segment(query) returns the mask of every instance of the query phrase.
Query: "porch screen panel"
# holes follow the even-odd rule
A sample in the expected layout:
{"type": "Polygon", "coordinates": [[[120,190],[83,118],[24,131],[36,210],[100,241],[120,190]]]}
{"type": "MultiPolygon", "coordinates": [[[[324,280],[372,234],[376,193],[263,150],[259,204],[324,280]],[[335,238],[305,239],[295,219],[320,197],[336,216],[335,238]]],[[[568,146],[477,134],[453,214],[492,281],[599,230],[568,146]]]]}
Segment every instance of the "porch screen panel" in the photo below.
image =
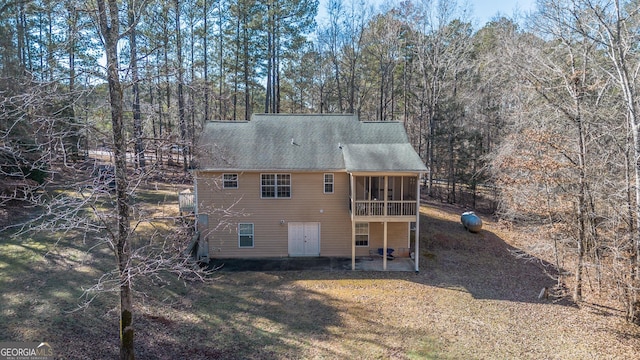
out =
{"type": "Polygon", "coordinates": [[[355,179],[356,196],[356,200],[368,200],[368,186],[369,182],[368,181],[368,177],[357,176],[355,179]]]}

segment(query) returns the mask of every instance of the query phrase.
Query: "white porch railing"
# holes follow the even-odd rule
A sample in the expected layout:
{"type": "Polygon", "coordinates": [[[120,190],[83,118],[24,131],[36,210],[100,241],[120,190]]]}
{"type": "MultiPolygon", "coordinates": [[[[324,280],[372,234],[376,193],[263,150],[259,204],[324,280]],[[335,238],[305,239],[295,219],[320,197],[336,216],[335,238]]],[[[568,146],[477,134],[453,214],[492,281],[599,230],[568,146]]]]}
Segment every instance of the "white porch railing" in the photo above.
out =
{"type": "Polygon", "coordinates": [[[354,207],[352,210],[355,216],[416,216],[416,201],[381,201],[375,200],[373,201],[357,200],[354,203],[354,207]],[[386,207],[386,213],[384,212],[386,207]]]}

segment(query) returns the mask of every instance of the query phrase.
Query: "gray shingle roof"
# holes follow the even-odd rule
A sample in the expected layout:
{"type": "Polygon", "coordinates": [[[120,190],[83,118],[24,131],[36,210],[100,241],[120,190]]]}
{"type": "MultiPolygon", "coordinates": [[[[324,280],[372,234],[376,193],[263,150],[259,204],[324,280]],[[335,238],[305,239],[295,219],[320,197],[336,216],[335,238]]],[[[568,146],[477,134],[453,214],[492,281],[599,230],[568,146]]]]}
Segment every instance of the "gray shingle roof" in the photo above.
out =
{"type": "Polygon", "coordinates": [[[198,168],[204,170],[265,170],[336,171],[340,170],[369,172],[374,171],[400,171],[425,172],[426,168],[409,143],[403,125],[397,122],[359,122],[357,116],[351,115],[321,114],[314,115],[302,114],[265,114],[253,116],[251,121],[231,122],[227,121],[209,122],[205,126],[199,140],[199,149],[198,168]]]}

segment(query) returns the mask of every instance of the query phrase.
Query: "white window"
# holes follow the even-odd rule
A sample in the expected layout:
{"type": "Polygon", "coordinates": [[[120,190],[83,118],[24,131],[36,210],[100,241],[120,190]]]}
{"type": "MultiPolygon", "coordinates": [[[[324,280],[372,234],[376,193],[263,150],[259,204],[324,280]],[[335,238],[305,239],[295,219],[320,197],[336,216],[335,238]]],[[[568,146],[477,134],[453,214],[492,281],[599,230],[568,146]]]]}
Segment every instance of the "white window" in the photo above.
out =
{"type": "Polygon", "coordinates": [[[237,189],[238,187],[238,174],[223,174],[223,188],[226,189],[237,189]]]}
{"type": "Polygon", "coordinates": [[[261,198],[291,198],[291,174],[261,174],[261,198]]]}
{"type": "Polygon", "coordinates": [[[250,248],[254,247],[254,223],[238,223],[239,248],[250,248]]]}
{"type": "Polygon", "coordinates": [[[324,192],[325,194],[329,194],[334,192],[334,174],[330,173],[326,173],[325,175],[324,173],[324,192]]]}
{"type": "Polygon", "coordinates": [[[369,245],[369,224],[367,223],[356,223],[355,226],[355,245],[359,247],[368,247],[369,245]]]}

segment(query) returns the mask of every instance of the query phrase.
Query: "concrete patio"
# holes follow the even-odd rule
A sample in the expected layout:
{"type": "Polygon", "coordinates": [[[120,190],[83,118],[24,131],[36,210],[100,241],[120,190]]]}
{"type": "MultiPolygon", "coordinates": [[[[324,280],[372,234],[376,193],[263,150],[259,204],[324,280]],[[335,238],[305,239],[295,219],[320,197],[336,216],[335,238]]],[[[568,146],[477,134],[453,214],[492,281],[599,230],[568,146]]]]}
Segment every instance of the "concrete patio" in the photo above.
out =
{"type": "MultiPolygon", "coordinates": [[[[356,270],[367,271],[383,271],[383,257],[363,257],[361,258],[356,258],[356,270]]],[[[409,271],[411,272],[415,270],[415,264],[413,260],[409,258],[405,257],[396,257],[392,260],[387,260],[387,267],[386,271],[409,271]]],[[[349,268],[350,270],[350,263],[349,268]]]]}
{"type": "MultiPolygon", "coordinates": [[[[351,270],[351,258],[317,257],[283,257],[281,258],[232,259],[210,259],[209,268],[224,272],[243,271],[340,271],[351,270]]],[[[383,271],[383,259],[380,255],[370,257],[357,257],[355,271],[383,271]]],[[[413,259],[404,257],[397,257],[392,260],[387,260],[387,271],[404,271],[413,272],[415,267],[413,259]]]]}

